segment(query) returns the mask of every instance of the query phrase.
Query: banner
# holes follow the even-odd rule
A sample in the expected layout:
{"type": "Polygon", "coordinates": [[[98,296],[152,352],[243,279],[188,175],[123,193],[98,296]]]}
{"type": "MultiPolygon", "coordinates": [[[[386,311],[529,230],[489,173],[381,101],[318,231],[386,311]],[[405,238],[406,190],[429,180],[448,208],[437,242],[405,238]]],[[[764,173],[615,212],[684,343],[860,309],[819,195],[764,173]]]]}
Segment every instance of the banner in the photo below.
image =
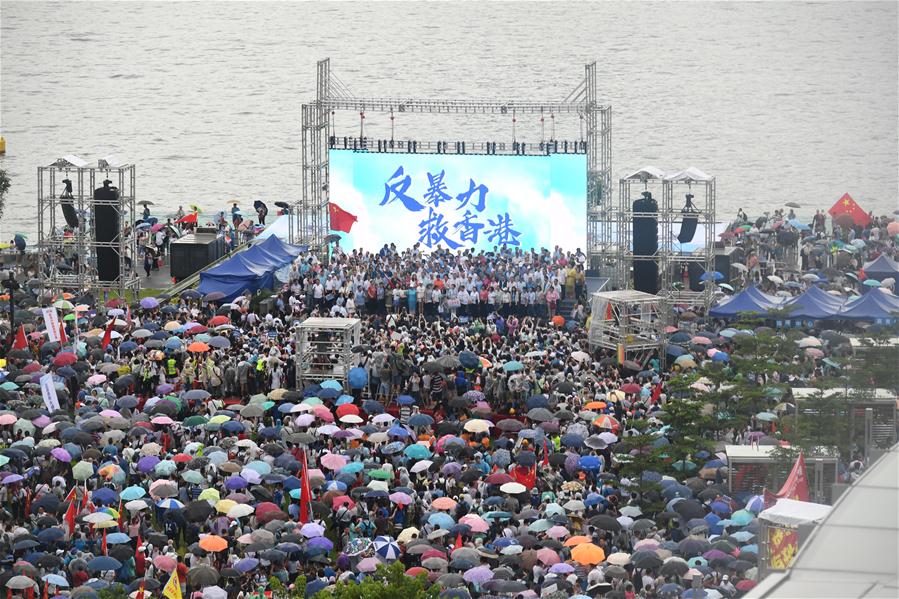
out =
{"type": "Polygon", "coordinates": [[[42,308],[42,312],[47,334],[50,342],[59,342],[60,340],[59,334],[60,328],[60,323],[57,311],[55,307],[49,307],[45,308],[42,308]]]}
{"type": "Polygon", "coordinates": [[[798,535],[796,531],[784,528],[776,527],[772,527],[768,529],[768,543],[769,567],[773,570],[785,570],[789,568],[798,550],[798,535]]]}
{"type": "Polygon", "coordinates": [[[785,498],[802,501],[809,501],[809,489],[804,457],[803,453],[800,453],[786,481],[781,489],[777,494],[777,498],[785,498]]]}
{"type": "Polygon", "coordinates": [[[171,576],[165,586],[163,587],[162,596],[168,599],[182,599],[181,588],[177,568],[172,572],[171,576]]]}
{"type": "Polygon", "coordinates": [[[47,409],[51,412],[60,409],[60,405],[58,399],[53,379],[53,375],[48,373],[40,378],[40,384],[42,396],[47,409]]]}

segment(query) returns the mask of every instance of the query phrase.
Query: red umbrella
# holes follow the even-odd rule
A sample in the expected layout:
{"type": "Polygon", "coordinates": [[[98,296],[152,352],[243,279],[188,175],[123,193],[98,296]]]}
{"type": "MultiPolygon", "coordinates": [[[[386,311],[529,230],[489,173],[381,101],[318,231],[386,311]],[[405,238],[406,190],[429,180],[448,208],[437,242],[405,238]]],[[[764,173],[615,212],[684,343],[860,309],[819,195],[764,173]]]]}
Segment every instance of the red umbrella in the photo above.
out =
{"type": "Polygon", "coordinates": [[[27,374],[32,374],[40,370],[41,367],[39,363],[35,362],[31,362],[22,369],[23,372],[27,374]]]}
{"type": "Polygon", "coordinates": [[[78,360],[74,353],[68,352],[64,352],[59,354],[54,358],[53,363],[54,366],[59,367],[68,366],[75,363],[78,360]]]}
{"type": "Polygon", "coordinates": [[[230,323],[230,318],[225,315],[217,315],[213,317],[208,321],[209,326],[213,326],[213,327],[221,325],[230,323]]]}
{"type": "Polygon", "coordinates": [[[278,505],[271,502],[263,502],[258,504],[256,508],[256,515],[261,516],[265,513],[271,511],[281,511],[278,505]]]}
{"type": "Polygon", "coordinates": [[[620,387],[621,391],[628,394],[636,394],[641,392],[641,386],[635,383],[628,383],[620,387]]]}
{"type": "Polygon", "coordinates": [[[189,454],[179,453],[172,458],[173,461],[177,463],[185,463],[190,462],[193,458],[189,454]]]}
{"type": "Polygon", "coordinates": [[[348,509],[354,509],[356,504],[351,498],[345,495],[341,495],[332,498],[332,509],[336,510],[342,505],[346,505],[348,509]]]}
{"type": "Polygon", "coordinates": [[[197,334],[206,333],[209,329],[203,325],[198,324],[191,327],[187,332],[190,334],[197,334]]]}
{"type": "Polygon", "coordinates": [[[339,418],[347,415],[351,414],[359,416],[360,412],[359,408],[355,405],[350,403],[346,403],[341,405],[336,408],[336,413],[339,418]]]}
{"type": "Polygon", "coordinates": [[[515,479],[508,474],[504,472],[497,472],[492,474],[486,478],[486,483],[496,485],[501,485],[510,482],[514,482],[515,479]]]}

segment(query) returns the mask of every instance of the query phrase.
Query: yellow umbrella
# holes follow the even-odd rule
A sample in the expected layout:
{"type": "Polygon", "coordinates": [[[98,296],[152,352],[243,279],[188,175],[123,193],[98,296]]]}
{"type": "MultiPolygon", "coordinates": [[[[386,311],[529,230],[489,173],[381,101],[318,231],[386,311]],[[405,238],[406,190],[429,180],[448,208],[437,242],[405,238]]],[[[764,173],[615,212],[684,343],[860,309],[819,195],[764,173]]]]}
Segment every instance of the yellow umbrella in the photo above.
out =
{"type": "Polygon", "coordinates": [[[225,499],[217,502],[215,507],[217,512],[224,514],[227,514],[234,506],[238,505],[236,501],[225,499]]]}
{"type": "Polygon", "coordinates": [[[228,415],[217,415],[212,417],[209,421],[210,424],[221,424],[231,419],[228,415]]]}
{"type": "Polygon", "coordinates": [[[218,490],[213,488],[207,488],[201,492],[198,498],[200,500],[212,501],[216,502],[220,500],[220,495],[218,490]]]}
{"type": "Polygon", "coordinates": [[[401,531],[396,540],[401,543],[407,543],[415,538],[419,538],[420,533],[419,529],[414,527],[410,527],[401,531]]]}
{"type": "Polygon", "coordinates": [[[168,331],[172,331],[177,329],[181,327],[181,323],[177,321],[168,321],[164,326],[164,330],[168,331]]]}
{"type": "Polygon", "coordinates": [[[117,520],[108,520],[94,525],[94,529],[98,529],[113,528],[118,526],[117,520]]]}

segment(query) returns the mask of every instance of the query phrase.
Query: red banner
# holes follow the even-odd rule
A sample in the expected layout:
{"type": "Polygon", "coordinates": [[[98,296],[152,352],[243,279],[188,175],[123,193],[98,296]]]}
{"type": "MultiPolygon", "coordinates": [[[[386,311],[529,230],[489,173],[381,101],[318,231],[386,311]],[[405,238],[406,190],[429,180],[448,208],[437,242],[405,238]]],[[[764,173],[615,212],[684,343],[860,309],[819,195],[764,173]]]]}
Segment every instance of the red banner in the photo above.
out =
{"type": "Polygon", "coordinates": [[[804,457],[804,455],[800,453],[786,481],[781,489],[777,494],[777,498],[785,498],[802,501],[809,501],[809,489],[804,457]]]}
{"type": "Polygon", "coordinates": [[[774,570],[785,570],[789,568],[798,550],[798,536],[795,530],[774,527],[768,529],[768,541],[769,567],[774,570]]]}

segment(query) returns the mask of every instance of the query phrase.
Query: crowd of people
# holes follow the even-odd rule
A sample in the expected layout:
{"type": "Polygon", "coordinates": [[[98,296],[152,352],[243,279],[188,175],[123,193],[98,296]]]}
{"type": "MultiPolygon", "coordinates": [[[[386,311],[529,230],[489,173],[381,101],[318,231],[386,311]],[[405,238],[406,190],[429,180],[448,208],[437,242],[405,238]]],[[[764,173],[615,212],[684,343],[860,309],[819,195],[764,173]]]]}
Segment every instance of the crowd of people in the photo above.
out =
{"type": "MultiPolygon", "coordinates": [[[[173,298],[146,298],[130,306],[85,296],[50,297],[63,322],[63,340],[53,343],[32,311],[11,325],[17,348],[5,352],[0,389],[0,568],[0,580],[14,593],[41,592],[85,598],[115,584],[157,597],[174,578],[186,597],[245,597],[271,589],[273,577],[289,588],[304,574],[307,595],[369,577],[379,565],[399,562],[410,576],[423,575],[449,597],[738,597],[756,585],[760,496],[727,493],[725,454],[697,451],[680,480],[646,471],[641,478],[656,482],[663,509],[652,508],[621,471],[617,446],[636,427],[663,437],[671,433],[660,418],[672,396],[669,379],[733,349],[726,324],[699,319],[670,332],[694,341],[672,367],[663,368],[659,354],[624,363],[589,344],[585,257],[581,251],[497,249],[492,252],[432,252],[386,246],[375,252],[336,250],[327,265],[305,253],[292,264],[283,286],[262,309],[257,298],[205,295],[192,290],[173,298]],[[295,326],[311,315],[361,318],[361,342],[353,348],[352,369],[299,384],[295,326]],[[48,385],[60,403],[58,411],[47,408],[48,385]]],[[[771,432],[770,422],[754,420],[748,430],[731,431],[732,439],[754,444],[771,432]]],[[[803,368],[791,375],[797,383],[820,375],[821,361],[797,348],[803,368]]],[[[758,252],[751,227],[733,235],[758,252]]],[[[871,239],[873,227],[851,234],[856,239],[871,239]]],[[[894,242],[870,247],[895,253],[894,242]]],[[[327,355],[323,369],[339,359],[327,355]]]]}

